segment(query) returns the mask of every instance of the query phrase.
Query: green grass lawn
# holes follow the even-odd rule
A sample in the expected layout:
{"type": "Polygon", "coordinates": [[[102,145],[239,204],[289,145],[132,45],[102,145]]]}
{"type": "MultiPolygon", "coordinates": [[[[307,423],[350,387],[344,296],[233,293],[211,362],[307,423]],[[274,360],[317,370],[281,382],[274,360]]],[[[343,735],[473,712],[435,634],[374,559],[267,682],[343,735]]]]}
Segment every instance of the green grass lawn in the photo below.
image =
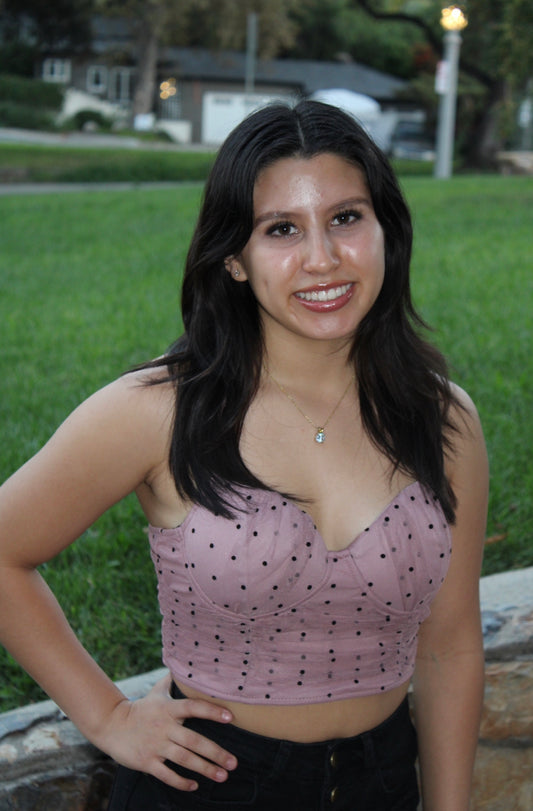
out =
{"type": "Polygon", "coordinates": [[[134,149],[119,147],[115,148],[48,146],[1,143],[0,148],[0,182],[131,182],[164,181],[189,181],[205,179],[215,155],[207,151],[188,152],[177,149],[138,148],[134,149]]]}
{"type": "MultiPolygon", "coordinates": [[[[181,329],[178,312],[180,274],[198,206],[201,186],[192,184],[166,190],[0,197],[1,237],[0,303],[1,379],[0,417],[3,428],[0,479],[4,479],[39,447],[79,401],[135,363],[161,353],[181,329]]],[[[532,179],[465,176],[441,183],[426,177],[408,177],[403,182],[415,219],[414,296],[423,314],[435,328],[433,339],[448,354],[455,380],[469,391],[481,412],[493,471],[488,534],[505,538],[487,546],[485,573],[533,564],[533,465],[531,461],[533,396],[531,239],[532,179]]],[[[160,666],[159,618],[155,583],[142,514],[131,497],[102,517],[72,548],[42,568],[80,638],[111,676],[117,678],[160,666]]],[[[43,696],[4,652],[0,650],[0,711],[43,696]]]]}

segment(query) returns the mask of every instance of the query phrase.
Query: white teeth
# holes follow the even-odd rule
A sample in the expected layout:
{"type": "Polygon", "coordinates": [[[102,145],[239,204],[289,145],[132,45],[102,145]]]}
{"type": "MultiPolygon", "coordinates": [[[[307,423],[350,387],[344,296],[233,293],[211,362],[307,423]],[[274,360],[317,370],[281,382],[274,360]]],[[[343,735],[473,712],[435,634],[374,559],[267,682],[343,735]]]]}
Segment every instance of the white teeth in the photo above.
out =
{"type": "Polygon", "coordinates": [[[345,294],[349,289],[351,285],[349,283],[335,288],[330,288],[326,291],[324,290],[296,293],[296,296],[301,299],[307,301],[331,301],[336,299],[345,294]]]}

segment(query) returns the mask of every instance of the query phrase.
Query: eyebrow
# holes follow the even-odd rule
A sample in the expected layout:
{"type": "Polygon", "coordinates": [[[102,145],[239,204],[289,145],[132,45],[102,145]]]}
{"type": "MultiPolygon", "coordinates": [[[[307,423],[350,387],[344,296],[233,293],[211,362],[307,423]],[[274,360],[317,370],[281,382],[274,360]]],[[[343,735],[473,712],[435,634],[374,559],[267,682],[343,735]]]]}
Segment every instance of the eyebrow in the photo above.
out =
{"type": "MultiPolygon", "coordinates": [[[[290,220],[298,216],[297,212],[283,211],[270,211],[259,215],[254,220],[254,228],[264,222],[274,220],[290,220]]],[[[370,197],[363,196],[359,196],[335,203],[331,208],[331,210],[340,209],[344,209],[350,206],[357,205],[363,205],[372,206],[370,197]]]]}

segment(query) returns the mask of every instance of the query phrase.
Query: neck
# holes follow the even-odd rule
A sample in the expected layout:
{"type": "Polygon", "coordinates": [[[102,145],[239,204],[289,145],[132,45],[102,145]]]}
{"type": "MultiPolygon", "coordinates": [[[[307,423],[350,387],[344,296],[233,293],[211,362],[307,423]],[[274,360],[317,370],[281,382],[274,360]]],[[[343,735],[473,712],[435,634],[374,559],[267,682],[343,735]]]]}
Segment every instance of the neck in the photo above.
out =
{"type": "Polygon", "coordinates": [[[265,349],[263,363],[264,368],[277,380],[290,388],[305,388],[307,383],[315,387],[318,379],[324,392],[329,388],[336,388],[354,374],[353,364],[349,358],[351,342],[344,342],[338,346],[334,346],[316,341],[312,342],[291,340],[279,343],[267,342],[265,349]]]}

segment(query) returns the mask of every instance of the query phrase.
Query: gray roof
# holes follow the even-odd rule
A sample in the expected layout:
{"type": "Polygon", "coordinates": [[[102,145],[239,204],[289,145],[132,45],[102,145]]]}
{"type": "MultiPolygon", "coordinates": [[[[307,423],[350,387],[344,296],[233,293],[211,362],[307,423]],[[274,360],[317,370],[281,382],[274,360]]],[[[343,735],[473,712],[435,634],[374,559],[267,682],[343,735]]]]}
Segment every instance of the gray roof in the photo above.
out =
{"type": "MultiPolygon", "coordinates": [[[[379,101],[394,100],[400,92],[405,92],[408,82],[357,63],[320,62],[312,60],[277,59],[273,60],[257,60],[255,68],[255,79],[258,92],[261,84],[274,84],[287,87],[288,90],[296,90],[303,95],[308,95],[316,91],[331,88],[342,88],[371,96],[379,101]]],[[[244,82],[246,54],[232,51],[213,51],[205,49],[169,47],[162,51],[160,61],[178,70],[180,79],[201,79],[205,81],[244,82]]]]}

